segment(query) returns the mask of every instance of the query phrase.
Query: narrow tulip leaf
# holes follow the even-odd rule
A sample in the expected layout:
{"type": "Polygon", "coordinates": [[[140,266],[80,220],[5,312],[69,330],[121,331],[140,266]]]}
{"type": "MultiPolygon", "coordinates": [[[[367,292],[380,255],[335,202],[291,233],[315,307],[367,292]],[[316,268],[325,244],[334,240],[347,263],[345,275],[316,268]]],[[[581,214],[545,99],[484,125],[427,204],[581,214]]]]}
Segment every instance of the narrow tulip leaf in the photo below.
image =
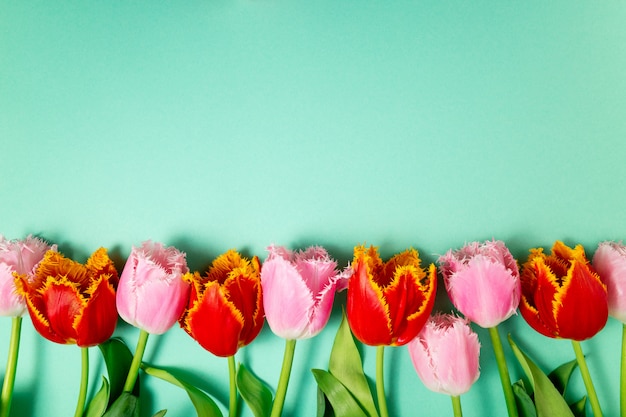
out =
{"type": "Polygon", "coordinates": [[[223,416],[215,401],[204,392],[191,384],[165,370],[150,366],[142,365],[142,369],[149,375],[159,378],[179,387],[184,389],[187,393],[191,401],[195,408],[198,417],[221,417],[223,416]]]}
{"type": "Polygon", "coordinates": [[[108,410],[104,415],[104,417],[139,417],[139,398],[131,393],[123,392],[113,403],[108,410]]]}
{"type": "Polygon", "coordinates": [[[535,405],[538,417],[550,417],[557,416],[564,417],[568,416],[572,417],[574,416],[567,403],[545,374],[514,342],[509,334],[508,340],[517,359],[526,373],[526,375],[534,390],[535,405]]]}
{"type": "Polygon", "coordinates": [[[163,409],[165,410],[161,410],[154,414],[153,417],[163,417],[167,412],[167,410],[163,409]]]}
{"type": "MultiPolygon", "coordinates": [[[[133,359],[133,355],[121,338],[112,338],[98,346],[103,356],[109,377],[110,387],[109,403],[113,402],[122,394],[125,382],[133,359]]],[[[139,376],[132,393],[136,396],[140,396],[139,376]]]]}
{"type": "Polygon", "coordinates": [[[84,416],[87,417],[102,417],[106,411],[109,401],[110,390],[108,382],[106,378],[102,376],[102,384],[100,389],[94,396],[87,406],[84,416]]]}
{"type": "Polygon", "coordinates": [[[316,417],[335,417],[332,407],[323,391],[318,387],[317,392],[317,410],[316,417]]]}
{"type": "Polygon", "coordinates": [[[318,369],[313,369],[312,372],[318,385],[319,389],[323,391],[326,395],[333,408],[334,413],[338,417],[367,417],[367,415],[346,387],[335,377],[330,373],[326,371],[318,369]]]}
{"type": "Polygon", "coordinates": [[[369,417],[377,417],[378,415],[372,394],[363,370],[361,357],[352,334],[344,311],[342,314],[342,319],[332,347],[329,363],[329,372],[349,391],[369,417]]]}
{"type": "Polygon", "coordinates": [[[250,409],[255,417],[265,417],[270,416],[273,403],[273,397],[271,391],[264,382],[259,379],[242,364],[239,365],[236,377],[237,386],[243,399],[250,409]]]}
{"type": "Polygon", "coordinates": [[[551,372],[548,376],[554,385],[561,394],[562,395],[564,394],[568,384],[570,378],[573,372],[577,366],[577,360],[575,359],[571,361],[561,365],[551,372]]]}
{"type": "Polygon", "coordinates": [[[570,408],[572,411],[575,417],[586,417],[586,406],[587,398],[588,397],[584,396],[580,400],[572,404],[570,404],[570,408]]]}
{"type": "Polygon", "coordinates": [[[516,402],[518,412],[520,417],[537,417],[537,414],[534,403],[531,397],[527,391],[524,384],[522,380],[519,380],[513,384],[512,387],[516,402]]]}

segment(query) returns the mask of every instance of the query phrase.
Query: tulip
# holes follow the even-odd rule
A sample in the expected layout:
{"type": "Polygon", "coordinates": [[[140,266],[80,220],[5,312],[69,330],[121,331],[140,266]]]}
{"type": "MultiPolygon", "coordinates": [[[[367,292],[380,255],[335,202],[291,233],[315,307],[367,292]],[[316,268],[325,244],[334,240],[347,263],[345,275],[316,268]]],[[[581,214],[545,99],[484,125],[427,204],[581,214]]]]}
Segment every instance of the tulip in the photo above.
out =
{"type": "Polygon", "coordinates": [[[589,339],[599,332],[606,324],[608,317],[607,289],[589,263],[582,245],[578,245],[572,249],[559,240],[553,245],[551,255],[545,255],[542,248],[531,249],[528,259],[522,267],[522,297],[520,305],[520,312],[529,325],[541,334],[553,338],[565,338],[571,340],[589,396],[591,405],[595,416],[602,415],[579,341],[589,339]]]}
{"type": "Polygon", "coordinates": [[[480,345],[477,334],[470,328],[468,320],[451,315],[436,314],[429,319],[417,337],[408,344],[409,353],[413,364],[419,377],[426,387],[432,391],[446,394],[452,397],[455,416],[462,415],[459,396],[468,391],[479,376],[479,365],[480,345]]]}
{"type": "Polygon", "coordinates": [[[491,240],[483,243],[473,242],[456,251],[451,250],[439,258],[439,261],[447,292],[453,304],[465,317],[481,326],[489,329],[509,416],[513,417],[518,415],[515,399],[511,386],[509,373],[497,325],[516,313],[520,300],[521,286],[518,266],[515,259],[502,241],[491,240]]]}
{"type": "Polygon", "coordinates": [[[310,247],[304,251],[291,252],[283,247],[270,246],[268,250],[269,254],[261,270],[261,280],[263,291],[263,301],[266,318],[272,332],[286,340],[285,353],[275,399],[271,413],[272,417],[281,415],[290,375],[296,340],[313,337],[321,331],[329,320],[335,293],[345,288],[349,272],[340,273],[336,268],[338,263],[330,257],[325,249],[318,246],[310,247]]]}
{"type": "Polygon", "coordinates": [[[406,344],[416,337],[426,322],[434,305],[437,281],[435,265],[431,264],[427,272],[420,267],[421,262],[417,250],[410,249],[394,256],[385,263],[380,258],[377,248],[372,246],[368,250],[362,245],[354,248],[354,259],[352,264],[353,274],[348,283],[347,304],[347,319],[354,336],[364,344],[377,346],[377,367],[376,386],[381,417],[388,416],[383,381],[384,346],[400,346],[406,344]]]}
{"type": "Polygon", "coordinates": [[[15,283],[15,275],[24,275],[31,279],[38,265],[48,250],[56,250],[56,245],[51,246],[39,238],[35,238],[30,235],[26,239],[9,241],[0,234],[0,316],[7,316],[12,317],[12,329],[5,376],[0,399],[0,417],[8,416],[12,400],[17,364],[20,340],[22,317],[26,310],[26,304],[23,296],[17,294],[15,283]]]}
{"type": "Polygon", "coordinates": [[[250,262],[234,250],[230,250],[214,260],[206,276],[202,278],[198,272],[183,274],[183,279],[191,284],[191,294],[187,308],[179,321],[182,328],[204,348],[215,355],[228,358],[230,381],[230,404],[229,411],[231,416],[237,416],[237,399],[236,376],[234,356],[238,349],[249,344],[260,332],[264,322],[263,301],[260,274],[261,266],[256,255],[250,262]]]}
{"type": "Polygon", "coordinates": [[[608,311],[609,315],[622,322],[622,352],[620,378],[621,393],[620,394],[620,416],[626,417],[626,246],[621,242],[612,242],[609,241],[600,243],[593,257],[592,264],[602,280],[607,286],[607,297],[608,311]]]}
{"type": "Polygon", "coordinates": [[[182,275],[189,272],[186,262],[186,255],[173,247],[165,247],[160,243],[146,241],[139,247],[133,247],[120,277],[116,301],[119,314],[123,320],[140,329],[140,334],[137,346],[124,388],[124,392],[132,392],[137,376],[149,334],[161,335],[172,327],[182,315],[189,298],[190,284],[183,279],[182,275]]]}
{"type": "Polygon", "coordinates": [[[27,307],[35,329],[44,337],[56,343],[75,344],[81,347],[82,363],[81,385],[75,416],[82,416],[86,397],[89,369],[87,348],[102,343],[111,337],[115,329],[118,317],[115,305],[115,287],[118,281],[117,272],[105,249],[101,248],[94,252],[84,265],[67,258],[58,252],[48,251],[38,266],[32,281],[25,275],[18,275],[15,282],[18,293],[25,297],[27,307]]]}

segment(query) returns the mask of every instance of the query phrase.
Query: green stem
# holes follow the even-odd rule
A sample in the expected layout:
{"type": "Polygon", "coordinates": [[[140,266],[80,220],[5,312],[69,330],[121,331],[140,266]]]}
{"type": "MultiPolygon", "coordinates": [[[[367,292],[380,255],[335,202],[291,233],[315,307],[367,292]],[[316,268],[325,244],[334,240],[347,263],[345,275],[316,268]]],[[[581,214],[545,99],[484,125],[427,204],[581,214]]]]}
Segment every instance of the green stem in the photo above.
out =
{"type": "Polygon", "coordinates": [[[387,417],[389,416],[385,394],[384,379],[384,345],[377,346],[376,367],[376,386],[379,409],[381,417],[387,417]]]}
{"type": "Polygon", "coordinates": [[[5,375],[0,400],[0,417],[8,417],[10,412],[16,373],[20,340],[22,317],[13,317],[12,322],[12,329],[5,375]]]}
{"type": "Polygon", "coordinates": [[[620,413],[621,417],[626,417],[626,324],[623,324],[622,331],[622,341],[621,362],[620,385],[620,413]]]}
{"type": "Polygon", "coordinates": [[[582,349],[578,341],[572,340],[572,345],[574,349],[578,365],[580,369],[581,375],[588,394],[589,400],[593,413],[595,417],[602,417],[602,413],[600,405],[589,371],[582,349]]]}
{"type": "Polygon", "coordinates": [[[451,396],[452,403],[453,409],[453,413],[454,417],[462,417],[462,410],[461,405],[460,396],[451,396]]]}
{"type": "Polygon", "coordinates": [[[133,391],[138,375],[139,370],[145,350],[149,334],[147,331],[141,329],[137,344],[137,345],[125,383],[124,388],[124,392],[130,393],[133,391]]]}
{"type": "Polygon", "coordinates": [[[278,385],[270,416],[273,417],[277,417],[281,416],[283,408],[290,376],[296,343],[296,340],[286,340],[285,349],[281,371],[278,385]]]}
{"type": "Polygon", "coordinates": [[[237,413],[237,397],[236,374],[236,365],[234,355],[228,357],[230,388],[229,413],[229,417],[236,417],[237,413]]]}
{"type": "Polygon", "coordinates": [[[509,417],[518,417],[518,413],[514,395],[511,383],[508,369],[500,336],[496,325],[488,329],[491,339],[497,364],[505,399],[509,417]]]}
{"type": "Polygon", "coordinates": [[[87,347],[81,347],[82,368],[79,395],[75,412],[75,417],[81,417],[84,412],[86,401],[88,384],[89,372],[89,353],[87,347]]]}

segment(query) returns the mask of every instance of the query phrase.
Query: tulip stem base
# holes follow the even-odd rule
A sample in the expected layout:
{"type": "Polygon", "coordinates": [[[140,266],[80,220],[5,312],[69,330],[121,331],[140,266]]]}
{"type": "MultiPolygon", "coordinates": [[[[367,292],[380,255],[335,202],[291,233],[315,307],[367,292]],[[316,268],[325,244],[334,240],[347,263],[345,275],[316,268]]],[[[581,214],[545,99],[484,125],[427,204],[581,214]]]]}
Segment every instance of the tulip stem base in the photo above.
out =
{"type": "Polygon", "coordinates": [[[234,355],[228,357],[229,375],[230,392],[229,399],[229,417],[237,417],[237,397],[236,374],[236,365],[234,355]]]}
{"type": "Polygon", "coordinates": [[[146,330],[141,330],[138,340],[137,345],[125,383],[124,388],[124,392],[130,393],[133,391],[138,375],[139,370],[145,350],[147,343],[149,334],[146,330]]]}
{"type": "Polygon", "coordinates": [[[602,413],[599,401],[594,387],[586,361],[581,347],[579,341],[571,340],[572,344],[576,357],[577,362],[580,369],[581,375],[588,394],[589,400],[593,413],[594,417],[602,417],[602,413]]]}
{"type": "Polygon", "coordinates": [[[622,329],[622,337],[621,360],[620,385],[620,417],[626,417],[626,324],[623,324],[622,329]]]}
{"type": "Polygon", "coordinates": [[[461,405],[460,396],[451,396],[452,405],[453,409],[453,413],[454,417],[462,417],[462,410],[461,405]]]}
{"type": "Polygon", "coordinates": [[[495,356],[504,394],[509,417],[518,417],[517,407],[514,394],[513,392],[508,369],[500,336],[496,326],[488,328],[491,339],[495,356]]]}
{"type": "Polygon", "coordinates": [[[21,330],[22,316],[12,318],[12,329],[5,375],[0,400],[0,417],[8,417],[10,411],[13,393],[18,358],[21,330]]]}
{"type": "Polygon", "coordinates": [[[81,361],[82,363],[81,380],[78,399],[75,412],[75,417],[82,417],[84,412],[86,401],[88,385],[89,373],[89,352],[87,347],[81,347],[81,361]]]}
{"type": "Polygon", "coordinates": [[[270,416],[273,417],[277,417],[281,416],[285,400],[290,377],[291,369],[293,361],[296,343],[296,340],[286,340],[285,349],[281,371],[278,385],[270,416]]]}
{"type": "Polygon", "coordinates": [[[383,417],[389,417],[385,393],[384,378],[384,345],[377,346],[376,367],[376,387],[380,416],[383,417]]]}

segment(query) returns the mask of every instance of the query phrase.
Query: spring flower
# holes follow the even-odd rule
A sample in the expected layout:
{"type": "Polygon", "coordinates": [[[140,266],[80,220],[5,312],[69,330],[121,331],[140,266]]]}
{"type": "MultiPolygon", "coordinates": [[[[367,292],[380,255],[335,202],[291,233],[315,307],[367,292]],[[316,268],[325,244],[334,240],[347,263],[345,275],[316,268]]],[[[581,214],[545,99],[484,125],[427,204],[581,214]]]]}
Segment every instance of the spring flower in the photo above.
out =
{"type": "Polygon", "coordinates": [[[431,264],[427,272],[420,267],[421,262],[417,250],[410,249],[394,256],[385,264],[379,256],[377,248],[372,246],[367,250],[363,245],[354,248],[354,259],[352,265],[354,273],[348,284],[347,305],[347,318],[354,336],[363,343],[373,346],[398,346],[406,344],[417,335],[427,320],[434,305],[436,290],[436,267],[431,264]]]}
{"type": "Polygon", "coordinates": [[[479,365],[480,345],[477,334],[471,329],[467,320],[453,315],[436,314],[429,319],[417,337],[408,344],[408,350],[413,364],[419,377],[426,387],[432,391],[453,396],[458,396],[468,391],[479,376],[479,365]]]}
{"type": "Polygon", "coordinates": [[[188,306],[180,320],[181,327],[203,347],[214,355],[225,357],[234,355],[238,349],[250,343],[259,333],[263,325],[263,302],[260,275],[261,266],[256,255],[250,262],[234,250],[230,250],[214,260],[206,276],[202,277],[198,272],[184,274],[183,279],[191,284],[191,294],[188,306]]]}
{"type": "Polygon", "coordinates": [[[22,240],[15,240],[11,241],[4,238],[4,236],[0,235],[0,316],[21,317],[26,311],[26,306],[23,296],[17,294],[15,288],[15,274],[25,276],[31,280],[39,263],[43,258],[45,253],[49,250],[56,251],[56,245],[51,246],[42,240],[31,235],[22,240]]]}
{"type": "Polygon", "coordinates": [[[602,280],[607,286],[607,292],[608,310],[610,315],[623,323],[626,323],[626,246],[621,243],[607,241],[600,243],[593,257],[592,264],[602,280]]]}
{"type": "Polygon", "coordinates": [[[324,248],[317,246],[311,247],[304,251],[291,252],[283,247],[269,246],[269,256],[264,263],[261,273],[261,280],[263,288],[264,306],[267,321],[273,333],[283,338],[292,340],[309,338],[319,333],[328,322],[332,308],[335,292],[345,288],[348,276],[337,271],[337,263],[328,254],[324,248]]]}
{"type": "Polygon", "coordinates": [[[481,243],[473,242],[456,251],[451,250],[439,258],[440,267],[448,294],[454,306],[470,320],[485,328],[493,327],[504,321],[516,312],[520,300],[521,288],[519,271],[517,263],[503,242],[494,240],[481,243]]]}
{"type": "Polygon", "coordinates": [[[117,295],[117,307],[120,315],[127,323],[153,334],[162,334],[172,327],[180,317],[184,310],[189,296],[190,284],[182,279],[182,275],[188,272],[185,254],[172,247],[165,247],[160,243],[145,241],[141,247],[133,247],[121,275],[117,295]]]}
{"type": "Polygon", "coordinates": [[[114,332],[117,322],[117,312],[115,306],[115,289],[118,279],[117,272],[105,249],[101,248],[94,252],[84,265],[67,258],[58,252],[48,251],[38,266],[32,281],[25,275],[19,275],[15,281],[18,294],[25,297],[27,307],[35,329],[44,337],[54,342],[65,344],[76,344],[81,347],[95,346],[109,339],[114,332]]]}
{"type": "Polygon", "coordinates": [[[554,338],[564,338],[580,341],[590,338],[600,331],[606,323],[608,316],[607,289],[596,272],[590,267],[582,245],[570,248],[559,240],[553,246],[551,255],[544,254],[542,248],[532,249],[527,261],[522,268],[522,300],[520,304],[520,312],[529,325],[543,335],[554,338]]]}

